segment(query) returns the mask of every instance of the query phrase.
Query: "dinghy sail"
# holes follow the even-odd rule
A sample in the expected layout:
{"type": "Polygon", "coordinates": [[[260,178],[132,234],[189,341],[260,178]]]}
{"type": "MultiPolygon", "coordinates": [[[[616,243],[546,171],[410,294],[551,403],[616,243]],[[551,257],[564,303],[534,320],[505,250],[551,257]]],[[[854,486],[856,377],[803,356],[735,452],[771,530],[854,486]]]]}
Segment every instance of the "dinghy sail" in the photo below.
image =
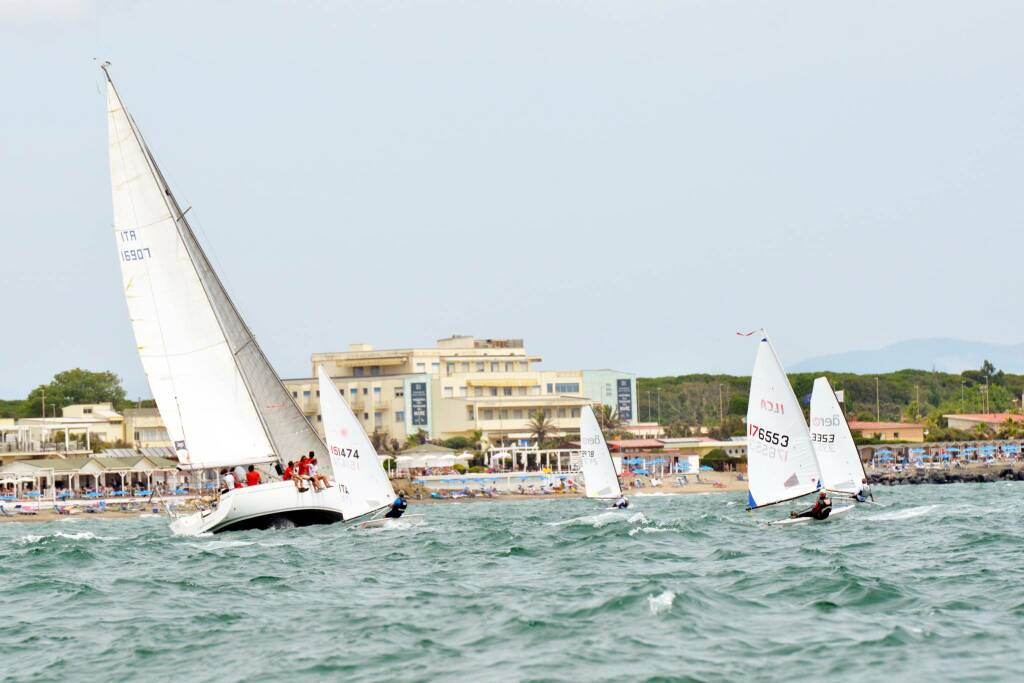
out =
{"type": "Polygon", "coordinates": [[[584,406],[581,413],[581,468],[585,482],[585,497],[590,498],[618,498],[621,494],[621,489],[613,461],[591,406],[584,406]]]}
{"type": "Polygon", "coordinates": [[[125,294],[139,354],[153,395],[182,465],[187,468],[211,468],[279,461],[313,451],[325,461],[328,450],[277,376],[218,278],[133,119],[127,111],[105,64],[110,162],[115,238],[125,294]]]}
{"type": "Polygon", "coordinates": [[[364,429],[321,364],[318,369],[322,422],[335,477],[341,488],[341,509],[346,521],[385,509],[395,500],[396,494],[375,450],[364,429]]]}
{"type": "Polygon", "coordinates": [[[834,391],[826,377],[815,378],[812,392],[810,410],[810,430],[812,443],[820,468],[824,487],[831,492],[852,496],[861,491],[868,480],[846,419],[834,391]]]}
{"type": "Polygon", "coordinates": [[[767,336],[763,335],[758,350],[752,375],[747,417],[748,453],[748,503],[750,510],[798,498],[817,491],[821,484],[821,475],[803,413],[785,372],[767,336]]]}

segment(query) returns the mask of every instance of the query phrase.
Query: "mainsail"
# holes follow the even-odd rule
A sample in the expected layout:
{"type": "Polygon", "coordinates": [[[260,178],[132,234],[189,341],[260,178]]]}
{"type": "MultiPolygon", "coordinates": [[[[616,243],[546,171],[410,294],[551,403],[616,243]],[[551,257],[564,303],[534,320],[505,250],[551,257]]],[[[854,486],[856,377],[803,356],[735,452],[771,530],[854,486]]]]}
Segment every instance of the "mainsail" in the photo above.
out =
{"type": "Polygon", "coordinates": [[[610,453],[591,406],[584,406],[581,413],[580,429],[581,433],[581,467],[585,482],[585,495],[589,498],[618,498],[622,493],[610,453]]]}
{"type": "Polygon", "coordinates": [[[810,410],[810,432],[813,446],[820,468],[824,487],[831,491],[853,495],[860,491],[866,483],[866,474],[847,422],[833,389],[826,377],[815,378],[812,392],[810,410]]]}
{"type": "Polygon", "coordinates": [[[318,376],[321,399],[322,422],[335,477],[342,488],[342,513],[345,519],[352,519],[377,510],[391,503],[395,498],[395,492],[374,448],[361,424],[342,397],[321,364],[318,368],[318,376]]]}
{"type": "Polygon", "coordinates": [[[266,359],[211,266],[136,125],[128,113],[104,66],[107,77],[108,130],[115,236],[126,298],[138,349],[154,397],[182,464],[196,469],[285,459],[312,452],[325,458],[326,448],[266,359]]]}
{"type": "Polygon", "coordinates": [[[752,376],[747,416],[749,507],[756,508],[797,498],[813,492],[819,488],[821,475],[803,413],[786,375],[768,339],[765,335],[760,342],[752,376]]]}

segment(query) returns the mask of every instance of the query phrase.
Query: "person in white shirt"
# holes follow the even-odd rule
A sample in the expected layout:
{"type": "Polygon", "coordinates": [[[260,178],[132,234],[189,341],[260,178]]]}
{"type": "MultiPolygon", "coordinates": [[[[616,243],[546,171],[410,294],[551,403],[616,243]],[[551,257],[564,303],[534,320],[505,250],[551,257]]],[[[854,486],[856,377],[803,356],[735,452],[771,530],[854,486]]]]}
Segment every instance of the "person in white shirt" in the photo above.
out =
{"type": "Polygon", "coordinates": [[[328,478],[318,472],[318,467],[317,460],[314,456],[309,463],[309,478],[313,484],[316,491],[326,490],[330,486],[328,478]]]}
{"type": "Polygon", "coordinates": [[[225,487],[221,491],[222,494],[229,492],[235,488],[235,476],[227,469],[221,470],[223,486],[225,487]]]}

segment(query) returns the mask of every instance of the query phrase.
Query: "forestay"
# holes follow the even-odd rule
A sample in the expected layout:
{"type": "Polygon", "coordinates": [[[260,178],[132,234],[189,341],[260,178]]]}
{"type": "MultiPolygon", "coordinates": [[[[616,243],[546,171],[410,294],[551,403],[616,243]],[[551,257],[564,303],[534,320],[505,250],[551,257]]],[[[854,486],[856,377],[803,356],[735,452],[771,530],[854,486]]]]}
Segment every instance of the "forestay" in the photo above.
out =
{"type": "Polygon", "coordinates": [[[589,498],[618,498],[622,493],[610,453],[591,406],[584,406],[581,413],[580,429],[581,433],[581,468],[585,483],[585,495],[589,498]]]}
{"type": "Polygon", "coordinates": [[[810,410],[810,431],[812,443],[818,462],[824,487],[831,491],[853,495],[860,491],[866,482],[866,475],[846,419],[832,387],[825,376],[814,380],[810,410]]]}
{"type": "Polygon", "coordinates": [[[150,387],[181,462],[192,467],[228,466],[297,456],[312,451],[324,457],[327,450],[266,359],[218,279],[137,128],[108,76],[107,107],[115,237],[126,299],[138,349],[150,387]]]}
{"type": "Polygon", "coordinates": [[[318,367],[322,422],[335,477],[342,488],[342,513],[346,521],[388,506],[395,498],[395,492],[374,448],[358,420],[342,397],[322,365],[318,367]]]}
{"type": "Polygon", "coordinates": [[[784,371],[766,335],[760,342],[752,375],[747,417],[748,450],[749,508],[756,508],[808,495],[819,488],[821,475],[801,408],[784,371]]]}

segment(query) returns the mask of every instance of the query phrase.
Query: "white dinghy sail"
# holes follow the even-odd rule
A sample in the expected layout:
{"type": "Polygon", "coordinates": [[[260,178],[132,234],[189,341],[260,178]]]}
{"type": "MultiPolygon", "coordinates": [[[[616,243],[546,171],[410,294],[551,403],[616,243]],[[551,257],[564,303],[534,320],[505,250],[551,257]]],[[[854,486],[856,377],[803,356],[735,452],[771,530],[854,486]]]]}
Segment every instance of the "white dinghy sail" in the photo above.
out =
{"type": "Polygon", "coordinates": [[[125,295],[140,357],[152,392],[183,467],[194,469],[278,461],[310,452],[326,461],[327,449],[269,363],[215,273],[133,119],[127,111],[105,64],[110,162],[115,237],[125,295]]]}
{"type": "Polygon", "coordinates": [[[621,494],[621,488],[609,450],[591,406],[584,406],[581,413],[581,468],[585,483],[585,497],[590,498],[618,498],[621,494]]]}
{"type": "Polygon", "coordinates": [[[795,499],[817,491],[821,484],[821,475],[803,413],[785,372],[766,334],[762,334],[752,375],[747,417],[748,451],[748,507],[753,509],[795,499]]]}
{"type": "Polygon", "coordinates": [[[836,395],[827,378],[819,377],[814,380],[810,409],[810,430],[812,443],[821,471],[823,485],[829,491],[854,497],[866,485],[867,477],[854,442],[853,437],[836,395]]]}
{"type": "Polygon", "coordinates": [[[361,424],[342,397],[321,364],[318,368],[322,421],[335,478],[341,489],[341,505],[344,518],[348,521],[386,508],[395,500],[396,495],[377,453],[361,424]]]}

